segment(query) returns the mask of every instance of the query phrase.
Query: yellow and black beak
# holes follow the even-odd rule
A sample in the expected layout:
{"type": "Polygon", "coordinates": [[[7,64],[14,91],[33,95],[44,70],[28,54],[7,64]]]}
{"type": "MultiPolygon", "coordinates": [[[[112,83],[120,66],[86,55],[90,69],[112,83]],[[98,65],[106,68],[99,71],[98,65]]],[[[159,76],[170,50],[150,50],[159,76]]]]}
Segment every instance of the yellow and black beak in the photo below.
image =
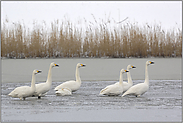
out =
{"type": "Polygon", "coordinates": [[[57,64],[54,65],[59,67],[59,65],[57,64]]]}
{"type": "Polygon", "coordinates": [[[130,72],[126,70],[125,70],[125,72],[130,72]]]}
{"type": "Polygon", "coordinates": [[[37,73],[41,73],[43,71],[37,70],[37,73]]]}
{"type": "Polygon", "coordinates": [[[81,64],[82,68],[83,67],[87,65],[81,64]]]}
{"type": "Polygon", "coordinates": [[[150,64],[154,64],[154,62],[150,61],[150,64]]]}
{"type": "Polygon", "coordinates": [[[135,66],[131,66],[133,68],[137,68],[135,66]]]}

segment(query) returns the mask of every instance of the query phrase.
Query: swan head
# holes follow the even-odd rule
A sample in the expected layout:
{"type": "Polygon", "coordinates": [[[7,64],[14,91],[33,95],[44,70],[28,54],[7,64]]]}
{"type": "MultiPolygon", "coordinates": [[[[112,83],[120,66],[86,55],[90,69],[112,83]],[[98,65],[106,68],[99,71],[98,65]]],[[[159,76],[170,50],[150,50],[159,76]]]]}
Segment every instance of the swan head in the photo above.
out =
{"type": "Polygon", "coordinates": [[[154,62],[152,61],[148,61],[147,60],[146,65],[154,64],[154,62]]]}
{"type": "Polygon", "coordinates": [[[84,64],[78,63],[77,66],[78,68],[87,66],[84,64]]]}
{"type": "Polygon", "coordinates": [[[36,74],[43,72],[40,70],[34,70],[33,73],[36,74]]]}
{"type": "Polygon", "coordinates": [[[129,70],[133,68],[137,68],[135,66],[130,64],[130,65],[127,66],[127,70],[129,70]]]}
{"type": "Polygon", "coordinates": [[[121,71],[119,72],[123,73],[130,72],[124,69],[121,69],[121,71]]]}
{"type": "Polygon", "coordinates": [[[53,61],[50,65],[50,66],[55,67],[59,67],[59,64],[57,64],[54,62],[53,61]]]}

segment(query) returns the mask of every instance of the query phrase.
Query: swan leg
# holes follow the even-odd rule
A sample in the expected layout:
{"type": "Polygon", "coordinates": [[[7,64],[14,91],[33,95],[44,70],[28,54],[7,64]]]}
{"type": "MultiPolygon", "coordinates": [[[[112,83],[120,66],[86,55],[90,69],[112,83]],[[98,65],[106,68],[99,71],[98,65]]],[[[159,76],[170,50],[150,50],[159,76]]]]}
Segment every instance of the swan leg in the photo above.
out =
{"type": "Polygon", "coordinates": [[[25,100],[25,97],[23,97],[23,100],[25,100]]]}
{"type": "Polygon", "coordinates": [[[38,96],[38,99],[41,99],[41,96],[38,96]]]}

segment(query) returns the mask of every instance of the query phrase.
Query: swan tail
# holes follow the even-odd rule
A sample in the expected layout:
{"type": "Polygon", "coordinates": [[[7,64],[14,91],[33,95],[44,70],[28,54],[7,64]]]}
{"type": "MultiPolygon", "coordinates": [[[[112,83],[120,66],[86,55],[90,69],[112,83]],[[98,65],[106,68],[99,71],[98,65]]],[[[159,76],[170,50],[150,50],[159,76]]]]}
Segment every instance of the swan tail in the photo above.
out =
{"type": "Polygon", "coordinates": [[[8,94],[8,96],[13,97],[15,97],[19,95],[14,93],[16,92],[13,91],[12,92],[8,94]]]}
{"type": "Polygon", "coordinates": [[[12,97],[12,94],[10,93],[9,92],[8,96],[12,97]]]}
{"type": "Polygon", "coordinates": [[[107,93],[106,92],[108,88],[105,88],[101,90],[99,95],[103,95],[107,93]]]}
{"type": "Polygon", "coordinates": [[[122,96],[123,97],[126,95],[130,94],[129,93],[127,90],[122,96]]]}
{"type": "Polygon", "coordinates": [[[58,86],[53,90],[58,91],[61,87],[59,86],[61,85],[58,86]]]}

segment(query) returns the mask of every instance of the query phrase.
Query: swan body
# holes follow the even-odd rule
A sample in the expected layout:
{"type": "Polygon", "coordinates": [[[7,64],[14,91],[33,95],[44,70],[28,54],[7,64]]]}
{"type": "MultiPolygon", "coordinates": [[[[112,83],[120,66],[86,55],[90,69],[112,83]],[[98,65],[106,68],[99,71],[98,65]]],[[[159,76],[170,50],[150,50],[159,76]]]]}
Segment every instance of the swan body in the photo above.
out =
{"type": "MultiPolygon", "coordinates": [[[[132,77],[131,79],[130,70],[130,69],[135,68],[137,67],[130,65],[129,66],[128,64],[127,69],[128,70],[126,71],[129,71],[130,72],[128,72],[127,73],[128,82],[123,82],[123,92],[127,91],[133,84],[132,77]]],[[[119,84],[119,82],[116,82],[116,84],[119,84]]]]}
{"type": "Polygon", "coordinates": [[[120,78],[119,82],[111,85],[109,85],[100,91],[99,95],[102,95],[115,96],[119,95],[123,93],[123,79],[122,74],[128,72],[127,70],[121,69],[120,74],[120,78]]]}
{"type": "MultiPolygon", "coordinates": [[[[56,95],[61,95],[61,94],[57,94],[60,93],[56,91],[62,91],[62,96],[63,95],[67,95],[68,94],[63,94],[65,91],[62,89],[71,90],[71,92],[77,91],[80,87],[81,85],[81,81],[79,73],[79,68],[82,67],[86,66],[86,65],[78,63],[76,66],[76,72],[75,73],[76,81],[74,80],[67,81],[59,85],[54,89],[56,92],[55,91],[56,95]]],[[[70,93],[69,94],[70,96],[70,93]]]]}
{"type": "Polygon", "coordinates": [[[155,63],[151,61],[147,61],[146,63],[145,72],[145,82],[144,83],[140,83],[133,86],[126,91],[122,96],[122,97],[126,95],[136,95],[134,96],[138,97],[142,95],[146,92],[147,92],[149,88],[149,84],[148,69],[148,65],[153,64],[155,63]]]}
{"type": "Polygon", "coordinates": [[[45,96],[48,91],[50,90],[52,83],[52,68],[54,67],[58,67],[59,65],[53,62],[50,64],[50,65],[48,73],[48,75],[46,83],[44,83],[36,84],[36,90],[34,94],[32,95],[37,97],[40,98],[42,97],[40,96],[45,96]]]}
{"type": "Polygon", "coordinates": [[[78,90],[81,85],[81,83],[74,80],[69,80],[71,81],[67,81],[61,84],[55,88],[55,91],[59,91],[57,90],[64,88],[68,88],[73,92],[78,90]]]}
{"type": "Polygon", "coordinates": [[[46,91],[47,92],[50,90],[51,86],[45,83],[39,83],[41,84],[36,84],[36,89],[37,89],[34,95],[35,96],[39,98],[45,96],[46,95],[46,91]]]}
{"type": "Polygon", "coordinates": [[[61,89],[60,89],[54,93],[58,96],[61,96],[72,95],[72,90],[68,88],[63,88],[61,89]]]}
{"type": "Polygon", "coordinates": [[[35,76],[36,74],[42,72],[38,70],[34,70],[32,74],[32,78],[31,87],[29,86],[23,86],[15,88],[12,92],[7,95],[10,96],[14,98],[19,98],[21,101],[23,99],[24,101],[26,97],[31,97],[34,92],[36,91],[35,82],[35,76]]]}

